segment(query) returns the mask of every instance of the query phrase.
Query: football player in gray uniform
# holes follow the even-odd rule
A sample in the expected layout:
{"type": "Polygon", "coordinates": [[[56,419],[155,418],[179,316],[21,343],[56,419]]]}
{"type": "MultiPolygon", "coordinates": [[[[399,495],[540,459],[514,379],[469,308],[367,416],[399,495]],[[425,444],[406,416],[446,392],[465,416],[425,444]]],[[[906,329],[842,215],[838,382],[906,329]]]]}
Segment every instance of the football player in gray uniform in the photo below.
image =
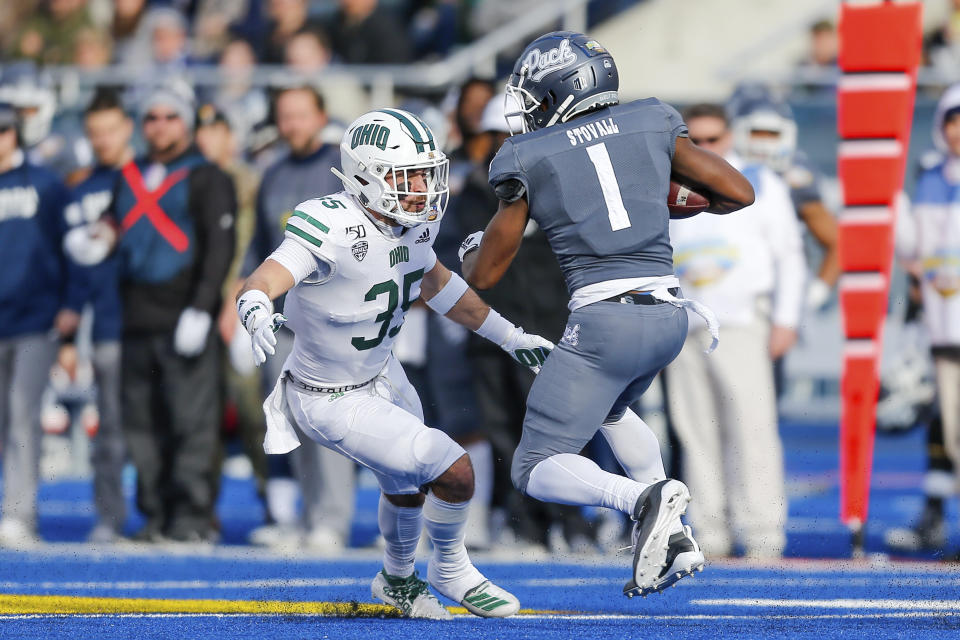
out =
{"type": "Polygon", "coordinates": [[[524,130],[508,139],[491,163],[489,179],[499,198],[499,210],[484,231],[470,235],[461,248],[464,276],[477,289],[489,288],[501,278],[516,252],[530,217],[544,230],[562,269],[570,295],[570,314],[563,338],[546,361],[529,394],[522,438],[513,458],[512,475],[515,486],[536,499],[564,504],[605,506],[629,514],[635,520],[633,573],[623,590],[629,596],[659,591],[704,566],[704,558],[689,529],[680,520],[690,499],[688,488],[678,480],[666,479],[656,436],[629,407],[647,388],[656,374],[678,355],[687,333],[687,307],[710,318],[710,311],[680,296],[669,236],[667,198],[671,175],[710,197],[712,213],[729,213],[752,203],[754,196],[750,183],[721,158],[690,143],[683,120],[673,108],[654,98],[619,104],[617,68],[611,55],[597,41],[576,32],[553,32],[534,40],[518,59],[506,89],[519,105],[524,130]],[[598,431],[603,433],[629,477],[607,473],[579,452],[598,431]]]}

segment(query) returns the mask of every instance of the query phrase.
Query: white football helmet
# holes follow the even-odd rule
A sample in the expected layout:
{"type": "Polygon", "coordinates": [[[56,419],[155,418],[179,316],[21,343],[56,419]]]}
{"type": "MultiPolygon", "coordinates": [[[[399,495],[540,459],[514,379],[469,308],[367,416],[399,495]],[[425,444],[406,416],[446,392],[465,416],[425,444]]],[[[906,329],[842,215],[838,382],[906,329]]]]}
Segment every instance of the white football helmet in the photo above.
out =
{"type": "Polygon", "coordinates": [[[784,173],[791,165],[797,143],[797,127],[789,107],[785,104],[773,102],[759,102],[759,103],[744,105],[744,110],[732,117],[731,127],[735,149],[747,162],[764,164],[778,173],[784,173]],[[756,136],[753,132],[764,132],[768,134],[765,138],[756,136]]]}
{"type": "Polygon", "coordinates": [[[342,170],[331,169],[343,182],[345,189],[359,200],[362,205],[387,217],[406,227],[437,221],[443,216],[449,198],[448,175],[449,160],[439,148],[429,127],[417,115],[397,109],[382,109],[364,114],[348,126],[340,145],[342,170]],[[410,184],[419,171],[422,176],[426,191],[414,191],[415,185],[410,184]]]}

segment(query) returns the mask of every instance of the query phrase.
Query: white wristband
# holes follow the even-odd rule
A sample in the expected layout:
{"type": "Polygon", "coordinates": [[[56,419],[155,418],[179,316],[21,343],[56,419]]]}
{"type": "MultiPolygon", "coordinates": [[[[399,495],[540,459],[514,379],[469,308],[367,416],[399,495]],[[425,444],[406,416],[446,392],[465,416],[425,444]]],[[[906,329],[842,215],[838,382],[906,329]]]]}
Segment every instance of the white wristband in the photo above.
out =
{"type": "Polygon", "coordinates": [[[238,314],[241,322],[249,334],[252,332],[250,321],[256,316],[258,311],[265,313],[268,317],[273,315],[273,305],[266,293],[259,290],[253,289],[246,292],[238,299],[237,304],[238,314]]]}
{"type": "Polygon", "coordinates": [[[452,271],[448,282],[433,297],[425,302],[432,310],[441,315],[446,315],[456,304],[469,288],[464,279],[452,271]]]}
{"type": "Polygon", "coordinates": [[[501,316],[498,312],[491,308],[486,318],[479,328],[475,330],[478,335],[502,347],[509,339],[517,327],[501,316]]]}

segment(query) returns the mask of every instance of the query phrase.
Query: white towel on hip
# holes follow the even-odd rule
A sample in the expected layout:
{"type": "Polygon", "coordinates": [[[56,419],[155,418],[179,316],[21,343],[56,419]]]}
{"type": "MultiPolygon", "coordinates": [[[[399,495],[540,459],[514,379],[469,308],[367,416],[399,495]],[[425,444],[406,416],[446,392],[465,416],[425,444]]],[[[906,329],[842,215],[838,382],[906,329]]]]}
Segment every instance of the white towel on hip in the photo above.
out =
{"type": "Polygon", "coordinates": [[[263,404],[267,427],[263,447],[266,454],[284,454],[296,449],[301,443],[293,426],[293,419],[288,408],[285,391],[285,382],[286,374],[281,374],[273,390],[263,404]]]}

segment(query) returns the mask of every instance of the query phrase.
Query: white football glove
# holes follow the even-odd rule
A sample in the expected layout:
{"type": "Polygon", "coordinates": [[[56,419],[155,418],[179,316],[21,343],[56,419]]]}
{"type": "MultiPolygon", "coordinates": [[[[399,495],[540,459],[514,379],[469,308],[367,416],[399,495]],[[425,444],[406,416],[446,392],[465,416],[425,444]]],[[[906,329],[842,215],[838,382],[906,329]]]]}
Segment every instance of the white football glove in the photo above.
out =
{"type": "Polygon", "coordinates": [[[181,311],[174,335],[174,351],[184,357],[197,357],[204,349],[212,321],[211,315],[204,311],[189,307],[181,311]]]}
{"type": "Polygon", "coordinates": [[[462,242],[458,251],[458,256],[462,264],[466,254],[478,248],[482,241],[483,231],[477,231],[467,236],[467,238],[462,242]]]}
{"type": "Polygon", "coordinates": [[[257,367],[265,362],[268,355],[275,355],[277,341],[274,334],[288,319],[280,313],[273,313],[272,303],[264,292],[257,290],[252,290],[243,294],[238,301],[238,312],[241,322],[251,337],[254,363],[257,367]]]}
{"type": "Polygon", "coordinates": [[[110,225],[101,221],[75,227],[64,234],[63,241],[63,248],[65,253],[78,264],[84,266],[91,266],[99,263],[107,257],[115,245],[117,238],[116,233],[110,225]]]}
{"type": "Polygon", "coordinates": [[[555,348],[554,344],[538,335],[525,333],[521,327],[516,327],[504,343],[500,345],[515,361],[528,368],[535,373],[539,373],[541,367],[549,353],[555,348]]]}
{"type": "Polygon", "coordinates": [[[822,279],[816,278],[809,284],[806,294],[806,307],[812,311],[819,311],[825,306],[829,299],[831,290],[830,286],[826,284],[822,279]]]}

